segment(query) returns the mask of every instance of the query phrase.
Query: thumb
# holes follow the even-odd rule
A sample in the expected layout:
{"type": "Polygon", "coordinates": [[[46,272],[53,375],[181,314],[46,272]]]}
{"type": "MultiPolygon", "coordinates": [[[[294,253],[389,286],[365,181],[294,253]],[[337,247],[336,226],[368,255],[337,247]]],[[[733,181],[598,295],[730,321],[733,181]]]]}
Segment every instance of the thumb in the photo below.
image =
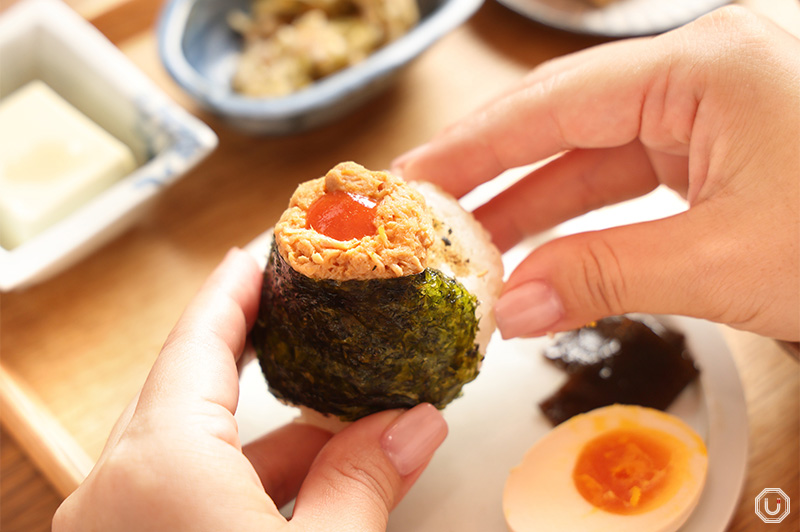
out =
{"type": "Polygon", "coordinates": [[[377,413],[357,421],[332,438],[316,458],[297,497],[292,522],[299,530],[381,532],[385,531],[390,510],[398,503],[420,475],[436,450],[447,436],[447,425],[439,411],[430,404],[420,404],[405,412],[396,410],[377,413]]]}
{"type": "Polygon", "coordinates": [[[732,243],[722,240],[695,220],[696,214],[691,210],[669,218],[559,238],[538,248],[520,264],[510,277],[501,296],[494,307],[499,330],[504,338],[528,337],[577,328],[600,318],[632,312],[687,315],[719,321],[723,316],[725,290],[720,288],[719,281],[726,273],[716,266],[732,243]]]}

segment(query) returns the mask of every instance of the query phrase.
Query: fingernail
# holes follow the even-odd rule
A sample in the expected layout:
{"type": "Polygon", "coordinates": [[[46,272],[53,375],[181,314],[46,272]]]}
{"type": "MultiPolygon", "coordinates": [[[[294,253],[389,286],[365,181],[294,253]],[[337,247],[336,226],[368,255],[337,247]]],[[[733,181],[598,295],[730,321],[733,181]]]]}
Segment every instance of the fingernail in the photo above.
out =
{"type": "Polygon", "coordinates": [[[551,285],[543,281],[530,281],[519,286],[502,295],[495,305],[495,316],[498,328],[505,339],[510,338],[543,334],[554,324],[563,317],[564,312],[562,303],[551,285]]]}
{"type": "Polygon", "coordinates": [[[399,156],[392,161],[391,166],[391,172],[398,176],[403,177],[403,172],[410,161],[420,156],[429,149],[429,144],[422,144],[399,156]]]}
{"type": "Polygon", "coordinates": [[[404,476],[413,472],[426,463],[444,440],[448,432],[447,424],[439,411],[432,404],[425,403],[416,406],[399,416],[392,425],[385,430],[380,441],[382,448],[400,475],[404,476]]]}

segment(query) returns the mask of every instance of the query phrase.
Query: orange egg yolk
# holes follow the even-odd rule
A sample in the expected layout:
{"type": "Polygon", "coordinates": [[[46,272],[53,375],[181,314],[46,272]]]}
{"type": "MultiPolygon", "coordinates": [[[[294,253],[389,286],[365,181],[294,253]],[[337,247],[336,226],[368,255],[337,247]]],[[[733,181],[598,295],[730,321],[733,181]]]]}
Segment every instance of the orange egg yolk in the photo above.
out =
{"type": "Polygon", "coordinates": [[[376,207],[376,203],[366,197],[341,191],[335,191],[330,193],[326,193],[312,203],[307,213],[307,227],[336,240],[344,241],[352,239],[359,239],[375,233],[375,226],[374,222],[376,207]]]}
{"type": "Polygon", "coordinates": [[[665,488],[671,460],[671,453],[669,447],[663,444],[654,436],[642,430],[617,429],[599,436],[585,444],[577,460],[573,473],[573,481],[580,494],[595,507],[616,514],[631,514],[640,513],[648,510],[649,503],[657,499],[665,488]]]}

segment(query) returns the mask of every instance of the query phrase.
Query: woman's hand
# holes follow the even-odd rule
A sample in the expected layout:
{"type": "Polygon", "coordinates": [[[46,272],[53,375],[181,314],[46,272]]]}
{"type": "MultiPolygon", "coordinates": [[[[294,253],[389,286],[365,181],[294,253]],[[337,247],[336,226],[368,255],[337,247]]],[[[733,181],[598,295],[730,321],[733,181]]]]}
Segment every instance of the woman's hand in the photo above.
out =
{"type": "Polygon", "coordinates": [[[446,423],[432,405],[420,405],[408,411],[387,411],[359,420],[335,436],[309,425],[290,424],[241,449],[234,414],[239,394],[236,361],[245,346],[246,332],[255,320],[262,277],[253,259],[240,250],[234,250],[211,276],[170,334],[142,389],[115,426],[100,459],[87,479],[60,507],[53,522],[53,532],[92,531],[112,532],[133,531],[166,532],[237,531],[385,531],[389,511],[414,483],[447,433],[446,423]],[[296,497],[293,519],[287,522],[277,508],[296,497]]]}
{"type": "Polygon", "coordinates": [[[800,42],[776,26],[740,8],[724,8],[663,36],[610,43],[546,63],[526,77],[523,81],[429,142],[394,161],[395,170],[408,179],[430,180],[459,196],[506,170],[565,152],[475,212],[504,251],[529,235],[596,208],[639,196],[663,183],[685,195],[691,207],[686,212],[666,219],[561,238],[539,247],[513,272],[495,309],[500,330],[505,337],[530,336],[577,327],[604,316],[639,311],[701,317],[781,339],[799,340],[800,332],[800,42]]]}

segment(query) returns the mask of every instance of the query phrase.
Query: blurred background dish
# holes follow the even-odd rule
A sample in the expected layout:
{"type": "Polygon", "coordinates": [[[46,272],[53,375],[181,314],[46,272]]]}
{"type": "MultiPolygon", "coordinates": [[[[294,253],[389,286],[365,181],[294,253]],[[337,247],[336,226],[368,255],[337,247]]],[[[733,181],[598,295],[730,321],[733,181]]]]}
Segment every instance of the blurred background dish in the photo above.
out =
{"type": "Polygon", "coordinates": [[[26,225],[31,205],[38,207],[53,198],[52,212],[35,212],[44,222],[7,239],[0,251],[0,291],[22,288],[43,280],[71,265],[132,225],[149,201],[192,168],[217,146],[217,138],[211,129],[174,103],[91,24],[59,0],[25,0],[5,11],[0,19],[0,54],[3,58],[0,95],[8,120],[2,124],[4,139],[14,144],[14,152],[5,153],[0,178],[3,214],[12,213],[16,224],[26,225]],[[78,180],[95,181],[95,187],[57,189],[59,178],[51,171],[40,171],[32,167],[60,153],[60,163],[67,161],[81,171],[80,165],[94,166],[98,158],[98,142],[81,145],[83,137],[75,131],[76,123],[106,138],[106,145],[115,144],[121,154],[115,160],[117,174],[107,179],[88,175],[99,170],[88,168],[78,180]],[[35,113],[38,106],[55,102],[51,109],[63,109],[66,122],[57,127],[53,115],[44,123],[32,116],[26,125],[25,112],[35,113]],[[68,206],[58,196],[61,192],[74,194],[68,206]],[[18,97],[5,99],[14,94],[36,99],[27,106],[18,97]],[[40,197],[34,188],[27,185],[40,185],[40,197]],[[74,155],[82,150],[86,151],[81,158],[74,155]],[[16,204],[8,199],[16,194],[16,204]]]}
{"type": "Polygon", "coordinates": [[[502,4],[519,13],[538,22],[561,29],[573,32],[612,37],[620,37],[648,35],[664,32],[689,22],[704,14],[729,3],[729,0],[497,0],[502,4]]]}
{"type": "Polygon", "coordinates": [[[483,0],[418,0],[420,21],[404,35],[375,51],[359,63],[329,75],[296,92],[280,97],[252,97],[237,92],[231,87],[243,47],[243,38],[230,26],[229,17],[234,12],[250,13],[251,0],[168,0],[160,16],[157,32],[160,57],[168,72],[182,88],[202,106],[225,119],[233,126],[243,131],[256,134],[287,134],[298,133],[330,122],[350,112],[387,87],[407,64],[446,34],[464,22],[479,8],[483,0]]]}

